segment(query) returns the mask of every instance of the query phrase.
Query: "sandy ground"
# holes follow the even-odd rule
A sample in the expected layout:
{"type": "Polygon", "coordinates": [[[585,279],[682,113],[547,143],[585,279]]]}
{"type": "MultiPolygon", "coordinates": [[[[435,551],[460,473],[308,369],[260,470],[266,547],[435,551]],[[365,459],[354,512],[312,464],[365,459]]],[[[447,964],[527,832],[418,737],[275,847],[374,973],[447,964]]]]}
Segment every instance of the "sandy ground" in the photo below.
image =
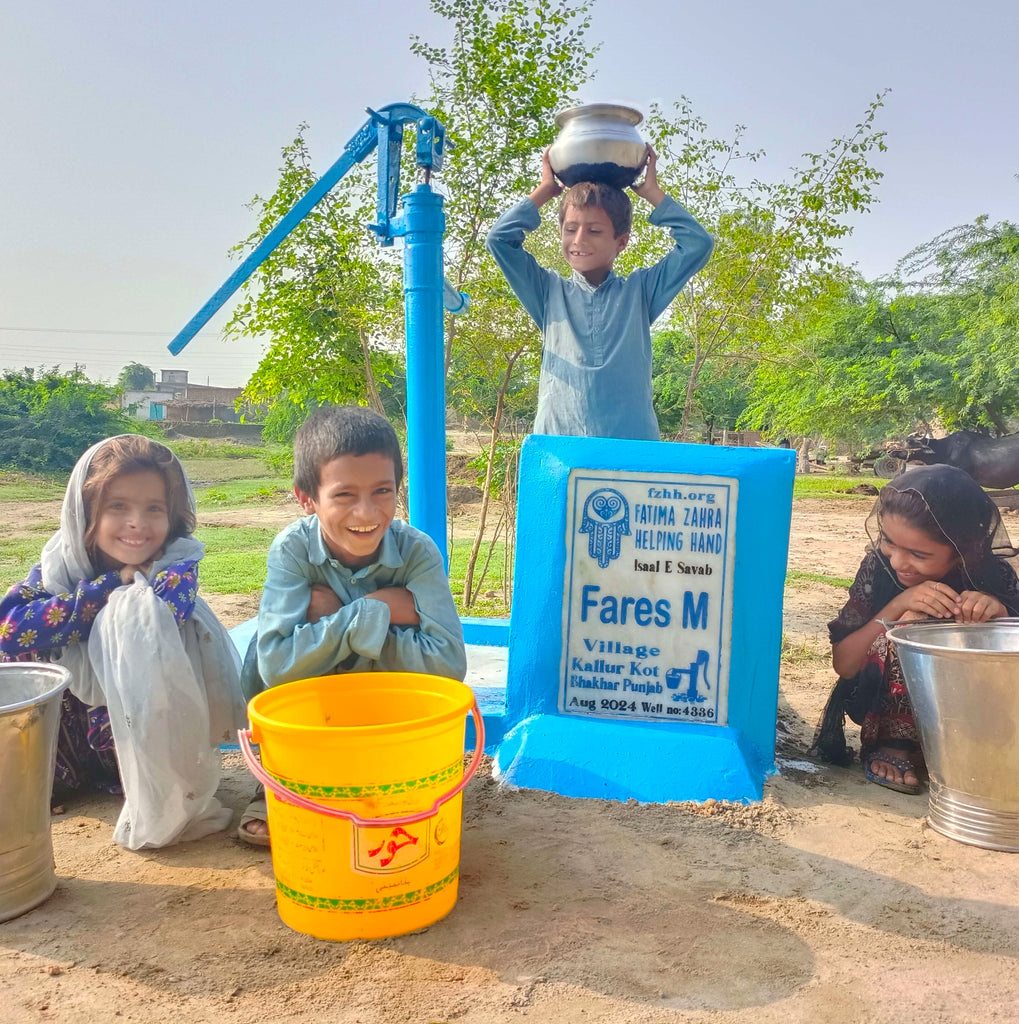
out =
{"type": "MultiPolygon", "coordinates": [[[[544,793],[504,791],[488,777],[478,777],[466,791],[459,903],[450,916],[422,933],[375,942],[325,943],[290,931],[275,914],[270,854],[238,843],[231,832],[156,852],[133,854],[110,843],[119,803],[113,798],[83,799],[52,820],[59,889],[41,908],[0,926],[0,1021],[215,1022],[313,1021],[328,1024],[494,1024],[527,1019],[568,1024],[678,1024],[682,1022],[978,1022],[1019,1020],[1019,858],[956,844],[924,827],[926,799],[900,795],[864,782],[860,768],[812,770],[803,753],[832,681],[823,626],[844,599],[844,590],[801,580],[788,588],[778,738],[781,773],[768,780],[764,802],[754,805],[644,805],[568,799],[544,793]]],[[[799,502],[794,515],[790,567],[801,571],[851,576],[862,552],[865,500],[799,502]]],[[[220,797],[239,814],[253,787],[244,770],[229,756],[220,797]]],[[[251,613],[236,603],[217,602],[221,615],[235,622],[251,613]]]]}

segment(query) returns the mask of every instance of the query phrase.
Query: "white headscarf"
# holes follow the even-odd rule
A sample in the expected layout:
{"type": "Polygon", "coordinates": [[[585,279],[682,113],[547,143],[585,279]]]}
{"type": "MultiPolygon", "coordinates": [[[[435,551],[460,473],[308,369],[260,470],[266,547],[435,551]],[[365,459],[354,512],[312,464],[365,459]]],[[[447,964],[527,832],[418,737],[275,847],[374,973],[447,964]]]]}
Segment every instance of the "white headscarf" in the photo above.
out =
{"type": "MultiPolygon", "coordinates": [[[[240,660],[232,641],[206,602],[197,596],[192,616],[179,627],[170,608],[153,593],[150,581],[166,565],[202,559],[205,547],[190,535],[174,539],[154,561],[147,580],[138,572],[132,584],[118,587],[95,618],[88,644],[72,644],[62,650],[61,663],[73,672],[71,690],[84,704],[107,705],[126,799],[113,839],[133,849],[196,838],[225,827],[231,813],[213,797],[219,781],[219,743],[230,740],[247,719],[239,682],[240,660]]],[[[42,548],[42,586],[51,594],[72,593],[80,581],[100,576],[87,554],[84,537],[88,525],[82,492],[93,456],[113,438],[92,446],[79,460],[70,476],[61,513],[61,527],[42,548]]],[[[191,512],[195,511],[194,494],[178,461],[191,512]]]]}

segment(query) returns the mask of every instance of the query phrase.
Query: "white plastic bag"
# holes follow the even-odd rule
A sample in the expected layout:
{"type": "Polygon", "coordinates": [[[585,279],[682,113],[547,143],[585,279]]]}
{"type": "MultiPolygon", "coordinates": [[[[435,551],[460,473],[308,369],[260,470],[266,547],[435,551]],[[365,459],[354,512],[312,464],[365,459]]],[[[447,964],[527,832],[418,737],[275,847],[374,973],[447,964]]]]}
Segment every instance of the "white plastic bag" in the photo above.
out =
{"type": "MultiPolygon", "coordinates": [[[[214,797],[221,776],[218,737],[210,738],[210,702],[205,682],[197,677],[207,654],[212,671],[228,670],[222,653],[213,656],[212,648],[222,645],[202,642],[202,635],[189,641],[200,646],[194,668],[172,611],[139,575],[133,585],[116,589],[97,617],[89,640],[89,659],[104,692],[126,800],[113,835],[114,841],[133,850],[200,838],[226,827],[232,813],[214,797]]],[[[233,716],[235,710],[218,707],[216,717],[233,716]]],[[[237,689],[233,680],[223,680],[229,689],[237,689]]]]}

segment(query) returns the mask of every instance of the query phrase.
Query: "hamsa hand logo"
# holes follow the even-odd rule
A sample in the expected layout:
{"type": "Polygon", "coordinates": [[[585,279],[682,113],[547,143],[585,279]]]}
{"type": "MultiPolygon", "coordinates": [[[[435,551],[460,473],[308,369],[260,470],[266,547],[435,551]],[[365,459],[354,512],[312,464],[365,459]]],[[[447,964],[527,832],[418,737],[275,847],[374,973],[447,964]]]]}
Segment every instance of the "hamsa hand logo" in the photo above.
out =
{"type": "Polygon", "coordinates": [[[620,492],[612,488],[600,488],[589,493],[584,505],[580,533],[589,535],[589,556],[596,560],[601,568],[607,567],[610,561],[618,557],[621,549],[621,537],[630,534],[628,503],[620,492]]]}

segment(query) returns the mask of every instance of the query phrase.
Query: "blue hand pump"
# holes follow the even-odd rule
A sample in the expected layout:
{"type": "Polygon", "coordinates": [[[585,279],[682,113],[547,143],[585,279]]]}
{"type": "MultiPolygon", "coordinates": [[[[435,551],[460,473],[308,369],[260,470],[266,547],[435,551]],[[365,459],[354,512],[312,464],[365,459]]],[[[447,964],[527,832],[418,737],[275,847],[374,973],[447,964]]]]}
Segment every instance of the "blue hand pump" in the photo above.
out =
{"type": "Polygon", "coordinates": [[[168,349],[176,356],[243,283],[325,195],[351,168],[378,148],[377,223],[368,226],[386,247],[398,237],[405,239],[403,266],[406,338],[408,497],[410,523],[430,536],[442,553],[447,570],[444,355],[442,309],[458,314],[467,308],[467,297],[444,282],[442,242],[445,226],[442,196],[430,187],[431,172],[441,170],[445,148],[444,128],[439,121],[416,106],[400,102],[368,111],[369,117],[344,148],[343,154],[290,210],[171,341],[168,349]],[[396,216],[403,128],[409,122],[416,126],[415,160],[425,179],[403,198],[402,216],[396,216]]]}

